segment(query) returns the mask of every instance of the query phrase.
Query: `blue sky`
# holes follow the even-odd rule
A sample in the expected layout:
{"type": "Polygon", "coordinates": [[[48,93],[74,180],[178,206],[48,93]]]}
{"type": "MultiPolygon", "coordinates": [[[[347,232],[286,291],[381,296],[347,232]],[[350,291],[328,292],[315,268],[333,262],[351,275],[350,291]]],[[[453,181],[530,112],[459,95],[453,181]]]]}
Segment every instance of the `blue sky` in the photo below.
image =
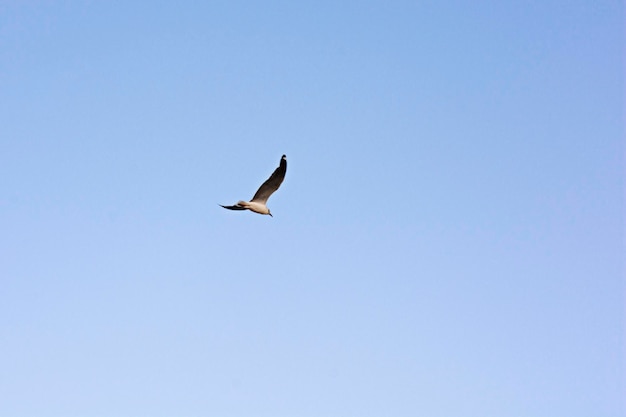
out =
{"type": "Polygon", "coordinates": [[[520,2],[420,1],[212,2],[1,2],[0,19],[0,415],[16,417],[251,416],[613,417],[626,415],[624,236],[624,6],[620,1],[547,1],[520,2]],[[288,155],[288,173],[280,190],[268,202],[275,218],[219,208],[250,197],[278,164],[282,153],[288,155]]]}

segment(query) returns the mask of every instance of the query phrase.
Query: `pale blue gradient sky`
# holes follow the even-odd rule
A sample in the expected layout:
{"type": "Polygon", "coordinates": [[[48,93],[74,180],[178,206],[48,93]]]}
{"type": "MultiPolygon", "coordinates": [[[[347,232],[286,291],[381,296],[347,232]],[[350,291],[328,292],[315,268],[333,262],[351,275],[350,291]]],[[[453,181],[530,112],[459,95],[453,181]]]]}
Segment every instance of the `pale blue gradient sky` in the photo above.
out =
{"type": "Polygon", "coordinates": [[[624,147],[624,4],[619,1],[543,1],[519,2],[431,1],[199,2],[1,2],[0,11],[0,415],[14,417],[253,416],[606,417],[625,416],[624,147]],[[289,162],[286,181],[268,203],[275,218],[225,210],[217,206],[250,197],[285,153],[289,162]]]}

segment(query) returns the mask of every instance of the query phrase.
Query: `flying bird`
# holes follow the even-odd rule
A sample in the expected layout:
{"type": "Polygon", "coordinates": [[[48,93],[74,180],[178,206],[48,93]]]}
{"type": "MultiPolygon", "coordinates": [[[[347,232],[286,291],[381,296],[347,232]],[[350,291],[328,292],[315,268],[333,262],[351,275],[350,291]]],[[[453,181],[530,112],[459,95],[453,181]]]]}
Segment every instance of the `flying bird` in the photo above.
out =
{"type": "Polygon", "coordinates": [[[269,215],[273,217],[266,203],[270,196],[279,188],[285,177],[287,165],[286,155],[282,155],[279,166],[272,174],[259,188],[250,202],[242,201],[237,202],[235,205],[229,206],[220,205],[221,207],[232,210],[250,210],[257,213],[265,215],[269,215]]]}

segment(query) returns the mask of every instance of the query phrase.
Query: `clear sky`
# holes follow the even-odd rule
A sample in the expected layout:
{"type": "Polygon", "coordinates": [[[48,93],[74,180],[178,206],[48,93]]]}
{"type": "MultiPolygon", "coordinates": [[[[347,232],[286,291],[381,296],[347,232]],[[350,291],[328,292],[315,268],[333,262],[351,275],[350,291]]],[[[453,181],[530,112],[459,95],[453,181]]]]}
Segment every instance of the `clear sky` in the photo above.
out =
{"type": "Polygon", "coordinates": [[[0,415],[10,417],[327,417],[613,417],[626,415],[624,236],[624,4],[620,1],[225,1],[1,1],[0,11],[0,415]],[[268,203],[274,217],[225,210],[218,206],[249,198],[278,165],[282,153],[288,157],[287,179],[268,203]]]}

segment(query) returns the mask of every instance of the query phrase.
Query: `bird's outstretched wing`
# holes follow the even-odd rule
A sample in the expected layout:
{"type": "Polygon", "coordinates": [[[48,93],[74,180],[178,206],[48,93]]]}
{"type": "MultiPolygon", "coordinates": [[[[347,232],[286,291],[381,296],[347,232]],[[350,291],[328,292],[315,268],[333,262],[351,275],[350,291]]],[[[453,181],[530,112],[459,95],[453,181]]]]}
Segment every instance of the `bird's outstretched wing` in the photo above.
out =
{"type": "Polygon", "coordinates": [[[279,188],[283,181],[286,173],[287,166],[286,155],[282,155],[279,166],[272,174],[260,187],[255,194],[251,201],[260,203],[265,204],[271,195],[279,188]]]}
{"type": "Polygon", "coordinates": [[[229,206],[220,205],[221,207],[232,210],[246,210],[246,208],[239,205],[235,205],[229,206]]]}

